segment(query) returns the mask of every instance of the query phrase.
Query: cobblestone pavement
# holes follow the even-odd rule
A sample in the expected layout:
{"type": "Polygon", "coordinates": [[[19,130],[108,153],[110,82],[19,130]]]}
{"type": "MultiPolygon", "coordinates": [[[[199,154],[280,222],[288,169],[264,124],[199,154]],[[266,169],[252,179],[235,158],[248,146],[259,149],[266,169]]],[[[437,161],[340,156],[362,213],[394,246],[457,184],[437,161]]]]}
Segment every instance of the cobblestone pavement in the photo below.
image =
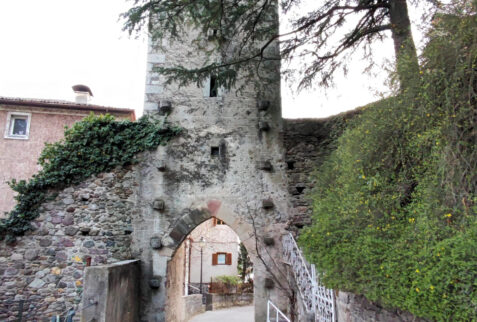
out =
{"type": "Polygon", "coordinates": [[[243,307],[235,307],[213,311],[208,311],[202,314],[196,316],[192,318],[189,322],[254,322],[254,306],[245,306],[243,307]]]}

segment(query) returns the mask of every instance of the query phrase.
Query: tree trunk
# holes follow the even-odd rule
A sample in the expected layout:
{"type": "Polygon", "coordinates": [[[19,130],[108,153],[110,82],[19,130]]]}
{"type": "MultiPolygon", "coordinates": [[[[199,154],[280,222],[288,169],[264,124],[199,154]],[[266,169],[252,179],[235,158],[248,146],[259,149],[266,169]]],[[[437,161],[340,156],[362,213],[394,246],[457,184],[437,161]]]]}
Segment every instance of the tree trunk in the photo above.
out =
{"type": "Polygon", "coordinates": [[[392,35],[394,44],[396,59],[397,71],[402,91],[408,90],[417,85],[417,83],[419,76],[419,68],[416,50],[412,35],[411,27],[406,0],[390,0],[390,6],[389,10],[390,16],[392,35]]]}

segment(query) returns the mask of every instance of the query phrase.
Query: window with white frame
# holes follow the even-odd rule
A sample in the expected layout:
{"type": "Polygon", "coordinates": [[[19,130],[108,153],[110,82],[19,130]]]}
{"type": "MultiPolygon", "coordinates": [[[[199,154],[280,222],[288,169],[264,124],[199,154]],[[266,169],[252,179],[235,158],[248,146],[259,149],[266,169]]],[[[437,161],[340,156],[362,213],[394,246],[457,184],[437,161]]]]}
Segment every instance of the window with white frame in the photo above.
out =
{"type": "Polygon", "coordinates": [[[5,138],[16,139],[28,139],[29,135],[30,122],[31,118],[31,113],[13,112],[9,112],[7,116],[7,121],[5,129],[5,138]]]}

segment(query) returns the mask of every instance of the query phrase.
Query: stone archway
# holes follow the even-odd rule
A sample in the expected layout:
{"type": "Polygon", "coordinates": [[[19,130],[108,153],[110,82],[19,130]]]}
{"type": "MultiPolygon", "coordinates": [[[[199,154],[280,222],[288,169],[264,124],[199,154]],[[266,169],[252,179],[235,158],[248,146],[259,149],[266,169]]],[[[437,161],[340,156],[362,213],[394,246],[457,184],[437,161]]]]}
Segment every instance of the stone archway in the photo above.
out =
{"type": "MultiPolygon", "coordinates": [[[[176,288],[182,288],[181,278],[177,279],[177,271],[171,272],[177,268],[180,272],[181,267],[177,267],[176,258],[175,254],[186,237],[199,225],[213,217],[224,221],[238,236],[241,241],[246,247],[254,267],[255,279],[263,279],[265,275],[265,270],[260,260],[258,259],[256,249],[257,242],[254,225],[236,214],[225,204],[219,200],[212,199],[205,202],[181,217],[172,224],[162,240],[163,248],[157,252],[163,256],[168,256],[166,279],[164,294],[166,301],[165,317],[167,321],[180,321],[184,314],[178,313],[175,311],[184,309],[185,305],[182,299],[177,298],[180,294],[176,288]],[[171,298],[171,291],[173,293],[174,299],[171,298]]],[[[263,320],[266,313],[266,297],[262,290],[258,287],[254,287],[254,300],[256,320],[259,321],[263,320]]],[[[189,299],[188,305],[192,306],[197,305],[197,299],[189,299]]]]}

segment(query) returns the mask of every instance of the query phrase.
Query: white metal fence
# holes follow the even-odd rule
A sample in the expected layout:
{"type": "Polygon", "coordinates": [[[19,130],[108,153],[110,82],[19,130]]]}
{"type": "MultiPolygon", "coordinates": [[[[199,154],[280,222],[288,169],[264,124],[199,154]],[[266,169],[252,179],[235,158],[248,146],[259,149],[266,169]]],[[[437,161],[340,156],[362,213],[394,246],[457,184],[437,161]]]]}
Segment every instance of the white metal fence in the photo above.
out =
{"type": "Polygon", "coordinates": [[[269,300],[268,299],[267,308],[267,322],[290,322],[290,321],[274,304],[269,300]]]}
{"type": "Polygon", "coordinates": [[[335,322],[335,302],[333,290],[325,288],[320,282],[314,265],[311,265],[311,273],[308,268],[308,264],[303,257],[301,252],[292,235],[288,234],[283,237],[284,258],[291,266],[294,273],[296,283],[298,287],[300,295],[304,303],[307,313],[312,312],[315,317],[315,321],[324,322],[335,322]]]}

